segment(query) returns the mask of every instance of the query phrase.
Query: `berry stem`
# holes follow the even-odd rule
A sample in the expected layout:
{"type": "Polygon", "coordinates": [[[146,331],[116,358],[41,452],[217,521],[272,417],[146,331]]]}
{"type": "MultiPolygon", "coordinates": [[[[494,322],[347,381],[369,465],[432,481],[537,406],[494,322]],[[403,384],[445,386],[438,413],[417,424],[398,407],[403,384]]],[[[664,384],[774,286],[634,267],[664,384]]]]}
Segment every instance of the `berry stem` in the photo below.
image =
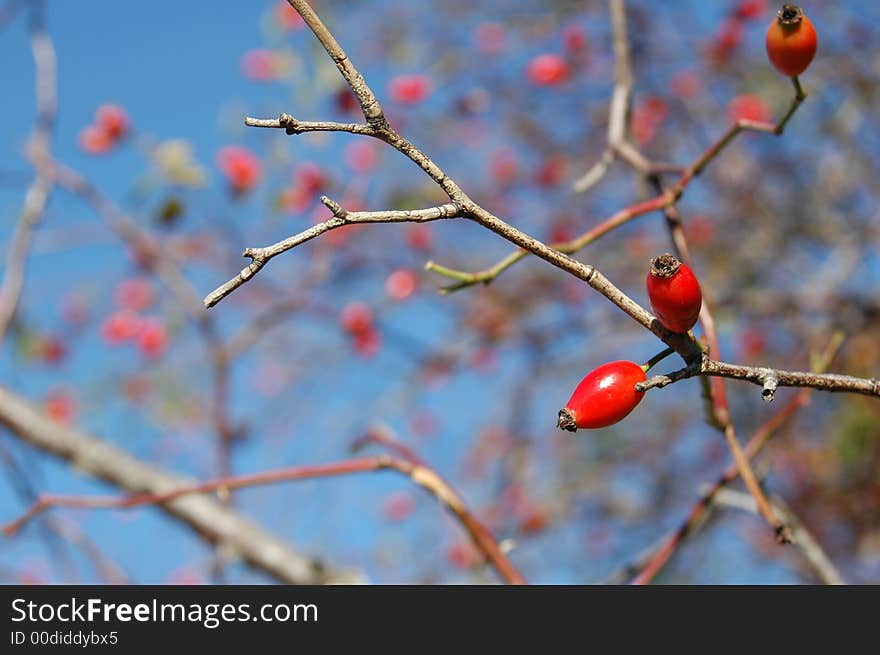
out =
{"type": "Polygon", "coordinates": [[[661,361],[676,351],[670,347],[662,351],[650,359],[644,364],[641,367],[646,373],[654,366],[661,361]]]}

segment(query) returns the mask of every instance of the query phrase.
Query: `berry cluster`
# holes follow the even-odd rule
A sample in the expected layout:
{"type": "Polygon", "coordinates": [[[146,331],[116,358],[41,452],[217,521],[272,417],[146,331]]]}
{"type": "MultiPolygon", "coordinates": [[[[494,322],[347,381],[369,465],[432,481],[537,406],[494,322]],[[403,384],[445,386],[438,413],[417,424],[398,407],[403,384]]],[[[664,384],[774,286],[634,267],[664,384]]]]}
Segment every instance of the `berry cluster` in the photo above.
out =
{"type": "MultiPolygon", "coordinates": [[[[666,354],[664,353],[645,365],[623,360],[606,363],[587,374],[578,385],[567,404],[559,412],[557,426],[561,429],[574,432],[578,429],[591,429],[607,427],[620,421],[633,411],[645,394],[635,386],[646,380],[646,372],[666,354]]],[[[694,327],[699,317],[702,304],[701,288],[692,270],[670,253],[652,259],[646,280],[647,294],[656,319],[670,332],[686,334],[694,327]]],[[[817,47],[816,31],[801,8],[786,3],[779,11],[769,27],[766,36],[766,49],[771,64],[781,73],[793,78],[798,89],[797,77],[812,63],[817,47]]],[[[768,113],[760,100],[750,96],[738,96],[729,109],[731,118],[764,121],[768,113]]],[[[759,3],[740,3],[744,13],[735,17],[737,21],[760,13],[759,3]]]]}

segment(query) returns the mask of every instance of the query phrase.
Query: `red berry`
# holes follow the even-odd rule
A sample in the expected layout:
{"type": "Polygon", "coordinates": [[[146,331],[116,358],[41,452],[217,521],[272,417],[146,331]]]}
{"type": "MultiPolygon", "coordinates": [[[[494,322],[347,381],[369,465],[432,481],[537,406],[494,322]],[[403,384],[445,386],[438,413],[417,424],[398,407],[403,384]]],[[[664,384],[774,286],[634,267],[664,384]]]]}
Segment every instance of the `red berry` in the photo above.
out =
{"type": "Polygon", "coordinates": [[[246,148],[238,146],[228,146],[223,148],[218,152],[216,162],[218,167],[225,176],[230,186],[235,193],[243,193],[250,190],[258,183],[261,176],[261,168],[260,163],[256,156],[246,148]]]}
{"type": "Polygon", "coordinates": [[[730,118],[735,122],[739,120],[746,120],[758,122],[768,122],[772,117],[771,110],[760,96],[753,94],[741,94],[733,98],[728,104],[727,111],[730,118]]]}
{"type": "Polygon", "coordinates": [[[562,36],[565,47],[568,52],[575,52],[585,49],[588,43],[587,36],[583,28],[579,25],[573,24],[569,24],[562,30],[562,36]]]}
{"type": "Polygon", "coordinates": [[[54,389],[47,394],[45,401],[45,410],[50,419],[56,422],[64,425],[68,425],[72,423],[76,410],[76,404],[74,398],[67,390],[59,389],[54,389]]]}
{"type": "Polygon", "coordinates": [[[298,165],[294,172],[293,177],[295,183],[303,188],[305,192],[311,195],[317,194],[326,184],[326,177],[321,167],[313,162],[309,161],[305,161],[298,165]]]}
{"type": "Polygon", "coordinates": [[[407,242],[412,249],[419,251],[427,251],[431,249],[433,242],[433,233],[430,226],[422,224],[411,225],[406,234],[407,242]]]}
{"type": "Polygon", "coordinates": [[[402,521],[410,517],[414,510],[415,506],[415,501],[410,493],[405,491],[394,493],[388,496],[383,505],[383,514],[387,520],[395,522],[402,521]]]}
{"type": "Polygon", "coordinates": [[[137,344],[142,353],[149,357],[158,357],[163,353],[166,347],[168,338],[167,330],[163,321],[157,317],[151,317],[143,320],[140,332],[137,337],[137,344]]]}
{"type": "Polygon", "coordinates": [[[757,18],[766,11],[766,0],[741,0],[736,7],[736,15],[743,20],[749,20],[757,18]]]}
{"type": "Polygon", "coordinates": [[[79,146],[86,152],[90,154],[103,154],[109,151],[113,144],[113,140],[104,128],[98,126],[90,125],[82,129],[79,135],[79,146]]]}
{"type": "Polygon", "coordinates": [[[130,122],[126,112],[122,107],[115,105],[102,105],[97,109],[95,117],[95,125],[103,129],[109,138],[114,142],[125,135],[128,130],[130,122]]]}
{"type": "Polygon", "coordinates": [[[790,77],[795,77],[804,72],[814,58],[817,47],[817,37],[815,29],[800,7],[789,4],[785,4],[771,23],[766,34],[766,48],[768,56],[773,66],[781,73],[790,77]]]}
{"type": "Polygon", "coordinates": [[[554,85],[565,81],[568,76],[568,65],[564,59],[560,56],[555,54],[541,54],[532,59],[527,68],[527,74],[529,78],[533,83],[541,85],[554,85]]]}
{"type": "Polygon", "coordinates": [[[561,429],[574,432],[579,428],[584,429],[602,428],[615,424],[627,416],[642,400],[644,392],[635,391],[635,384],[646,380],[646,374],[642,366],[630,361],[620,360],[604,364],[591,372],[578,384],[571,398],[564,408],[560,410],[557,426],[561,429]]]}
{"type": "Polygon", "coordinates": [[[342,311],[340,319],[343,329],[353,335],[362,334],[373,330],[373,310],[365,303],[356,301],[348,304],[342,311]]]}
{"type": "Polygon", "coordinates": [[[255,81],[272,81],[275,77],[275,56],[270,50],[253,50],[245,53],[242,58],[241,63],[241,69],[244,76],[248,79],[255,81]]]}
{"type": "Polygon", "coordinates": [[[285,0],[279,0],[275,9],[274,16],[276,25],[283,31],[287,32],[300,29],[304,27],[305,23],[299,13],[285,0]]]}
{"type": "Polygon", "coordinates": [[[39,352],[44,362],[54,365],[63,360],[67,353],[67,349],[64,343],[59,337],[49,336],[41,340],[39,346],[39,352]]]}
{"type": "Polygon", "coordinates": [[[124,280],[117,285],[114,294],[114,299],[116,303],[120,308],[127,309],[137,312],[142,311],[150,307],[154,301],[154,291],[150,281],[142,277],[137,277],[124,280]]]}
{"type": "Polygon", "coordinates": [[[506,35],[505,27],[497,23],[487,22],[477,26],[474,36],[475,44],[478,50],[483,54],[492,55],[501,53],[505,49],[506,35]]]}
{"type": "Polygon", "coordinates": [[[378,353],[382,344],[381,334],[373,327],[365,331],[354,334],[353,342],[355,351],[360,355],[364,357],[371,357],[378,353]]]}
{"type": "Polygon", "coordinates": [[[389,84],[389,92],[392,99],[396,102],[404,104],[414,104],[422,101],[431,93],[431,85],[430,80],[426,75],[420,74],[405,74],[393,78],[389,84]]]}
{"type": "Polygon", "coordinates": [[[369,142],[362,140],[358,140],[353,142],[345,148],[344,154],[344,158],[348,166],[354,171],[360,173],[365,173],[370,171],[376,166],[378,159],[378,155],[375,147],[369,142]]]}
{"type": "Polygon", "coordinates": [[[398,269],[390,274],[386,280],[385,287],[387,295],[393,300],[404,300],[410,297],[417,289],[419,280],[417,274],[413,271],[409,269],[398,269]]]}
{"type": "Polygon", "coordinates": [[[651,259],[651,268],[646,279],[647,291],[651,306],[659,322],[670,331],[678,333],[685,333],[695,325],[698,319],[702,302],[701,290],[698,281],[689,267],[670,254],[665,254],[651,259]]]}
{"type": "Polygon", "coordinates": [[[102,325],[102,335],[109,344],[116,345],[134,338],[139,332],[141,324],[140,318],[133,312],[129,310],[121,310],[116,312],[107,318],[102,325]]]}

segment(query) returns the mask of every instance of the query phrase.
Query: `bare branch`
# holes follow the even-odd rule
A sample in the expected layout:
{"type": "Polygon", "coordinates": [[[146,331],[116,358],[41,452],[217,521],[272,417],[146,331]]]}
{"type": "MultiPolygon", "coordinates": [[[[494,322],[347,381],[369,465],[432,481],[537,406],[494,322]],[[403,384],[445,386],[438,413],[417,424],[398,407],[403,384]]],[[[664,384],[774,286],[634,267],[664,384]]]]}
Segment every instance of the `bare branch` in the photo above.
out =
{"type": "MultiPolygon", "coordinates": [[[[712,500],[717,492],[733,482],[741,473],[735,461],[709,489],[702,494],[679,527],[662,540],[635,564],[626,568],[641,570],[631,582],[638,585],[649,584],[667,563],[682,542],[697,529],[704,519],[705,513],[711,508],[712,500]]],[[[777,432],[808,402],[812,388],[804,388],[799,391],[782,409],[759,428],[749,441],[744,450],[745,457],[750,460],[754,458],[777,432]]],[[[815,371],[820,372],[829,366],[842,343],[842,335],[835,334],[822,354],[816,358],[814,365],[815,371]]]]}
{"type": "Polygon", "coordinates": [[[299,121],[289,114],[281,113],[278,119],[260,119],[249,117],[245,117],[245,125],[255,127],[284,129],[288,135],[300,134],[306,132],[324,131],[345,132],[362,135],[375,136],[376,132],[372,126],[367,124],[355,123],[344,124],[336,122],[309,122],[299,121]]]}
{"type": "Polygon", "coordinates": [[[42,23],[42,18],[37,7],[30,23],[30,38],[35,67],[35,88],[37,111],[37,121],[28,143],[28,156],[37,168],[36,174],[26,193],[24,206],[10,243],[2,284],[0,288],[0,344],[16,312],[24,284],[27,260],[35,229],[47,205],[52,187],[51,180],[39,169],[39,163],[49,157],[50,142],[57,112],[57,60],[53,43],[42,23]]]}
{"type": "MultiPolygon", "coordinates": [[[[819,579],[829,585],[845,585],[844,580],[826,553],[800,520],[788,507],[781,498],[774,497],[771,504],[776,513],[783,517],[791,529],[798,547],[814,570],[819,579]]],[[[713,501],[717,506],[734,508],[754,513],[758,513],[753,498],[744,493],[728,489],[721,489],[715,495],[713,501]]]]}
{"type": "MultiPolygon", "coordinates": [[[[61,458],[80,470],[131,494],[159,496],[191,484],[188,480],[162,472],[103,441],[74,429],[61,426],[42,415],[22,399],[0,387],[0,423],[33,447],[61,458]]],[[[334,569],[317,559],[306,556],[294,550],[282,540],[266,532],[252,521],[225,507],[216,501],[202,496],[167,498],[160,506],[163,511],[190,527],[210,543],[227,548],[247,563],[288,584],[321,584],[329,582],[352,582],[362,580],[359,574],[334,569]]]]}
{"type": "Polygon", "coordinates": [[[451,203],[425,209],[415,210],[362,211],[352,212],[345,210],[324,195],[321,200],[333,213],[333,217],[297,234],[272,245],[260,248],[249,248],[244,251],[244,256],[251,259],[252,263],[241,271],[238,275],[208,294],[204,300],[204,307],[211,308],[256,274],[269,260],[278,255],[332,230],[352,224],[371,223],[427,222],[442,219],[459,217],[463,215],[460,207],[451,203]]]}
{"type": "Polygon", "coordinates": [[[6,536],[13,536],[32,519],[52,507],[63,507],[101,509],[125,509],[149,505],[159,505],[166,507],[186,501],[207,501],[203,498],[187,498],[192,495],[213,492],[225,494],[232,490],[283,482],[330,477],[362,472],[395,471],[404,475],[429,492],[454,515],[470,535],[476,546],[494,565],[504,580],[511,584],[524,584],[524,580],[511,563],[487,528],[472,515],[459,495],[432,469],[419,461],[384,455],[317,465],[294,467],[238,476],[227,476],[199,483],[179,483],[172,487],[168,484],[164,490],[151,490],[127,497],[42,495],[22,516],[3,527],[6,536]]]}

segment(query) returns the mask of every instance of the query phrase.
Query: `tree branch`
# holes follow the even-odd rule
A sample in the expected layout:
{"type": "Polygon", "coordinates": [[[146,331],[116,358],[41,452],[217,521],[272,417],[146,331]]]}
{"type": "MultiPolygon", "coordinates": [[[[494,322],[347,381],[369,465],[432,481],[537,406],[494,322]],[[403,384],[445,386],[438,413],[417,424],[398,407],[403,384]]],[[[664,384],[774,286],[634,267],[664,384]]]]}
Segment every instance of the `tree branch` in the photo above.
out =
{"type": "Polygon", "coordinates": [[[49,150],[57,112],[57,59],[53,43],[44,27],[39,8],[35,8],[30,21],[30,42],[35,65],[35,90],[37,110],[37,120],[27,145],[28,156],[36,168],[36,174],[26,193],[24,205],[10,243],[2,284],[0,288],[0,344],[18,308],[24,284],[28,256],[35,229],[48,203],[52,188],[51,180],[41,171],[39,164],[50,156],[49,150]]]}
{"type": "MultiPolygon", "coordinates": [[[[5,389],[0,388],[0,423],[33,447],[61,458],[79,470],[117,487],[130,494],[160,496],[191,484],[188,480],[162,472],[103,441],[74,429],[61,426],[45,417],[23,400],[5,389]]],[[[245,562],[282,582],[294,584],[349,583],[363,580],[359,574],[330,567],[318,559],[306,556],[294,550],[282,540],[266,532],[256,524],[212,499],[201,496],[169,497],[159,506],[163,511],[188,526],[210,543],[228,548],[245,562]]]]}

